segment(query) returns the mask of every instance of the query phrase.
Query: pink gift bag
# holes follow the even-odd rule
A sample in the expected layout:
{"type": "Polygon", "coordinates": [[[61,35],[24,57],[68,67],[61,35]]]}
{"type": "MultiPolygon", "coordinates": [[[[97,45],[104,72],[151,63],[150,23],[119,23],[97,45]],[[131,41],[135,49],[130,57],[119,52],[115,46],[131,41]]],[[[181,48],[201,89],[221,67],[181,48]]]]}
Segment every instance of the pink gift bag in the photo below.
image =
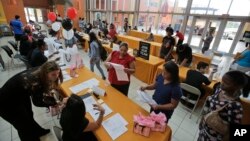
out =
{"type": "Polygon", "coordinates": [[[139,115],[135,115],[134,118],[134,126],[133,130],[135,134],[136,133],[144,136],[147,137],[150,135],[151,129],[152,128],[155,126],[155,122],[150,119],[152,118],[143,116],[140,113],[139,115]]]}
{"type": "Polygon", "coordinates": [[[150,114],[150,118],[154,121],[155,121],[155,126],[151,128],[152,131],[165,132],[166,128],[166,123],[167,119],[165,115],[166,114],[164,114],[160,112],[159,114],[155,114],[155,112],[153,112],[150,114]]]}

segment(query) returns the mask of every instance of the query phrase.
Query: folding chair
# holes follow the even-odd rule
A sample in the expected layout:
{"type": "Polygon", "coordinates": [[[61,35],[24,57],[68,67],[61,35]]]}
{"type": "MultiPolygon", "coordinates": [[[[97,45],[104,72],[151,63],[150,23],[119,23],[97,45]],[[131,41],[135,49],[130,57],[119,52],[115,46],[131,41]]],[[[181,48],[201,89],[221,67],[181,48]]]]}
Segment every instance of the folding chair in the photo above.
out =
{"type": "Polygon", "coordinates": [[[192,112],[191,113],[191,114],[189,118],[191,118],[192,115],[195,109],[200,98],[201,93],[200,90],[192,86],[185,83],[181,83],[180,85],[182,89],[183,90],[188,93],[187,94],[185,97],[184,94],[181,98],[181,102],[186,109],[192,112]],[[193,105],[194,105],[193,107],[189,107],[188,104],[193,105]],[[196,97],[198,98],[194,100],[192,97],[196,97]]]}
{"type": "Polygon", "coordinates": [[[55,141],[63,141],[62,138],[62,129],[56,126],[53,126],[51,132],[52,130],[52,134],[56,137],[57,140],[55,141]]]}

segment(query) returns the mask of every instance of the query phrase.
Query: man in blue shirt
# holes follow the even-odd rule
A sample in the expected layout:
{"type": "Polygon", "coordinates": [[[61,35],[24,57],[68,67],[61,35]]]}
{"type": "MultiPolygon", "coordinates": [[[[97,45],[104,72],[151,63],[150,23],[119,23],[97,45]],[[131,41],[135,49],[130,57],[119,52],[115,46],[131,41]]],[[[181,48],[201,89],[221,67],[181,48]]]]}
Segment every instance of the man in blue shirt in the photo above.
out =
{"type": "Polygon", "coordinates": [[[23,25],[21,21],[20,22],[20,17],[21,16],[17,15],[14,17],[16,18],[10,21],[10,25],[13,31],[14,31],[14,35],[16,42],[20,41],[23,34],[23,30],[22,29],[23,25]]]}

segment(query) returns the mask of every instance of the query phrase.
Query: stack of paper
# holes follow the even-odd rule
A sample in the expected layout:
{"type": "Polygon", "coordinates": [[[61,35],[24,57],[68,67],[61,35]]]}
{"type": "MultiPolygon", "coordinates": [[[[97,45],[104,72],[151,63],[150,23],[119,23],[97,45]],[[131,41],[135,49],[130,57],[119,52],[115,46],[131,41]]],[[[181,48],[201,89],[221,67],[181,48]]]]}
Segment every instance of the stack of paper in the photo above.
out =
{"type": "MultiPolygon", "coordinates": [[[[108,105],[104,103],[100,105],[104,108],[105,112],[104,117],[110,114],[111,112],[112,114],[112,111],[108,105]]],[[[93,110],[93,109],[89,111],[90,114],[95,121],[98,119],[99,115],[100,112],[96,110],[93,110]]]]}
{"type": "Polygon", "coordinates": [[[139,98],[140,101],[146,103],[153,105],[157,104],[154,99],[153,99],[151,98],[153,97],[149,96],[150,95],[145,92],[140,90],[137,90],[137,91],[139,98]]]}
{"type": "Polygon", "coordinates": [[[105,90],[97,86],[93,86],[92,89],[94,93],[98,95],[103,96],[105,95],[105,90]]]}
{"type": "Polygon", "coordinates": [[[129,123],[118,113],[114,115],[106,120],[102,122],[102,124],[104,128],[108,133],[112,139],[113,140],[114,140],[123,134],[128,130],[126,127],[126,125],[129,123]]]}
{"type": "Polygon", "coordinates": [[[129,81],[127,73],[124,71],[124,66],[119,64],[111,63],[109,62],[115,70],[117,78],[119,81],[129,81]]]}
{"type": "Polygon", "coordinates": [[[76,85],[69,88],[72,92],[76,94],[81,91],[87,88],[92,88],[94,86],[98,86],[99,85],[99,81],[97,79],[93,78],[91,79],[86,81],[82,83],[76,85]]]}

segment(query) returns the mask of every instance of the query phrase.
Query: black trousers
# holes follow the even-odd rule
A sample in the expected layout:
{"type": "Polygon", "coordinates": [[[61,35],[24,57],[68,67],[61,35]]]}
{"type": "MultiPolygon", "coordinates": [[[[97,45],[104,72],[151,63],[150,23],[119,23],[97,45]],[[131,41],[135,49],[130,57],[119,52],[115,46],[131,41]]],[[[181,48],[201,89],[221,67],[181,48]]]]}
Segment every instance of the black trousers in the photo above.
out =
{"type": "Polygon", "coordinates": [[[19,137],[21,141],[40,141],[40,134],[44,129],[35,121],[33,117],[33,113],[30,98],[28,97],[27,96],[26,100],[18,102],[18,104],[12,103],[12,106],[4,106],[0,104],[0,116],[11,124],[15,127],[18,133],[19,137]]]}
{"type": "Polygon", "coordinates": [[[126,96],[128,96],[128,92],[130,83],[127,84],[122,85],[118,85],[112,84],[110,85],[115,88],[126,96]]]}

